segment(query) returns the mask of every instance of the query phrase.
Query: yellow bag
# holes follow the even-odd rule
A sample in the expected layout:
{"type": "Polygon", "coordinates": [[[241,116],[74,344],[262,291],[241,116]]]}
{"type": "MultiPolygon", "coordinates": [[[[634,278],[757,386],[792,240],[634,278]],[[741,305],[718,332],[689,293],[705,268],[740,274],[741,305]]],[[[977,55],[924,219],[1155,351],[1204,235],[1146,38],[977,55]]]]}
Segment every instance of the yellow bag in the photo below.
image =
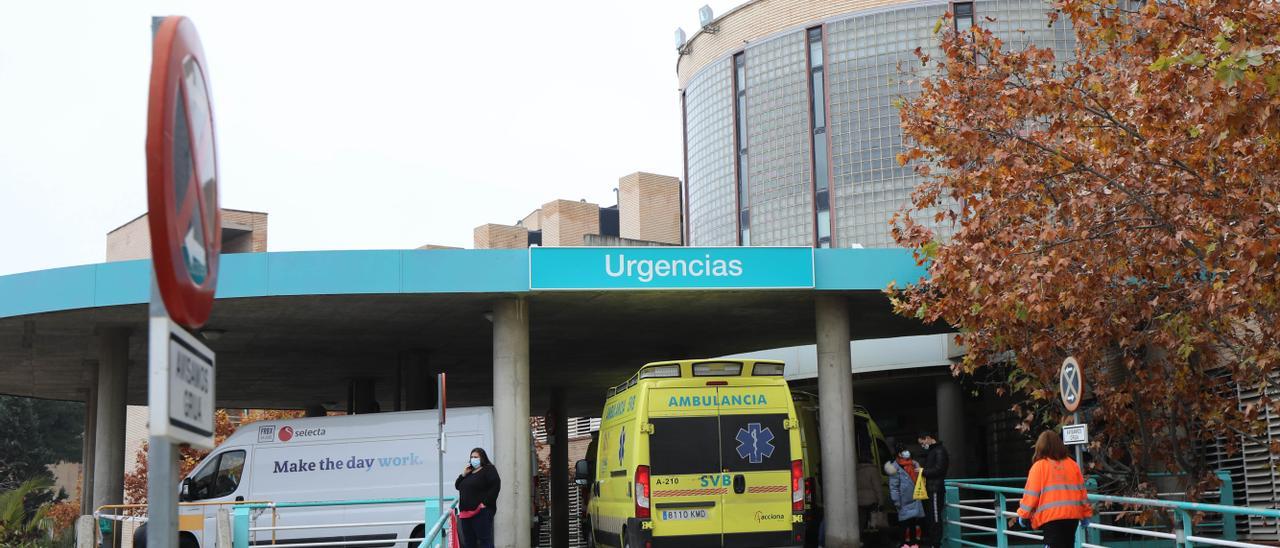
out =
{"type": "Polygon", "coordinates": [[[917,476],[914,488],[913,497],[914,500],[927,500],[929,497],[927,491],[925,479],[922,472],[917,475],[917,476]]]}

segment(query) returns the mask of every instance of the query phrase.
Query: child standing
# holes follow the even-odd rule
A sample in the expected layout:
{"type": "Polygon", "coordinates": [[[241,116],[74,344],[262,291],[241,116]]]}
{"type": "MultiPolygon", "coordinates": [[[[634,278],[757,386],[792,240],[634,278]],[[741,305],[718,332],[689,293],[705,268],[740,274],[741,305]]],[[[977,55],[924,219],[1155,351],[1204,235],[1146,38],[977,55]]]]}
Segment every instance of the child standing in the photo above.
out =
{"type": "Polygon", "coordinates": [[[911,452],[899,444],[896,460],[885,462],[884,470],[889,477],[890,497],[898,512],[898,521],[904,531],[904,538],[902,548],[918,548],[923,537],[922,522],[924,515],[924,509],[921,501],[915,500],[913,496],[916,479],[921,472],[921,464],[911,459],[911,452]]]}

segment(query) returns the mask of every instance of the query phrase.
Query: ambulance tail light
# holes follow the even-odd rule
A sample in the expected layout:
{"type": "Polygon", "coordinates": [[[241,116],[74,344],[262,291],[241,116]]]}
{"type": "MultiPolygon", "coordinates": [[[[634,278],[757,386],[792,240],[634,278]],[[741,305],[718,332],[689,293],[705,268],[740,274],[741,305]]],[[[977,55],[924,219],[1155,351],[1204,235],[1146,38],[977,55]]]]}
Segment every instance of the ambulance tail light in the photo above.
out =
{"type": "Polygon", "coordinates": [[[816,492],[816,478],[812,477],[808,477],[804,479],[804,498],[807,504],[812,504],[814,500],[814,496],[816,492]]]}
{"type": "Polygon", "coordinates": [[[792,508],[793,512],[803,512],[805,503],[805,482],[803,478],[803,461],[799,460],[794,460],[791,464],[792,508]]]}
{"type": "Polygon", "coordinates": [[[635,498],[635,516],[638,518],[647,519],[651,517],[650,502],[650,470],[648,466],[637,466],[635,474],[635,484],[634,488],[635,498]]]}

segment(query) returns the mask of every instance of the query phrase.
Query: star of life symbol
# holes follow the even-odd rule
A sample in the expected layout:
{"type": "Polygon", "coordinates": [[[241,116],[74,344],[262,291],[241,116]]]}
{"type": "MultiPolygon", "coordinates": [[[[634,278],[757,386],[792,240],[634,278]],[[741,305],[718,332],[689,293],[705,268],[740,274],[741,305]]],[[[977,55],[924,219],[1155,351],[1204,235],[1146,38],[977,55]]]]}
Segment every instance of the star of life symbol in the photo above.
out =
{"type": "Polygon", "coordinates": [[[774,436],[770,428],[761,428],[760,423],[749,423],[746,428],[739,429],[735,439],[739,444],[736,449],[741,459],[748,459],[751,464],[759,464],[766,458],[770,458],[776,448],[772,443],[774,436]]]}

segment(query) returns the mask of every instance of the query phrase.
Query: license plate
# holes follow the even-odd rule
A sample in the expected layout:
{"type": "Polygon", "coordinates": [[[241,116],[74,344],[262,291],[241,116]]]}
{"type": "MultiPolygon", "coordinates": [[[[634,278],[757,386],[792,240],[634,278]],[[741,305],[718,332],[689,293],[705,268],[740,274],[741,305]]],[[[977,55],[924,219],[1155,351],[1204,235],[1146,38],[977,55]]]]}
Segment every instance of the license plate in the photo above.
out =
{"type": "Polygon", "coordinates": [[[667,510],[662,512],[662,519],[665,521],[688,520],[703,520],[708,518],[708,512],[706,509],[691,509],[687,510],[667,510]]]}

